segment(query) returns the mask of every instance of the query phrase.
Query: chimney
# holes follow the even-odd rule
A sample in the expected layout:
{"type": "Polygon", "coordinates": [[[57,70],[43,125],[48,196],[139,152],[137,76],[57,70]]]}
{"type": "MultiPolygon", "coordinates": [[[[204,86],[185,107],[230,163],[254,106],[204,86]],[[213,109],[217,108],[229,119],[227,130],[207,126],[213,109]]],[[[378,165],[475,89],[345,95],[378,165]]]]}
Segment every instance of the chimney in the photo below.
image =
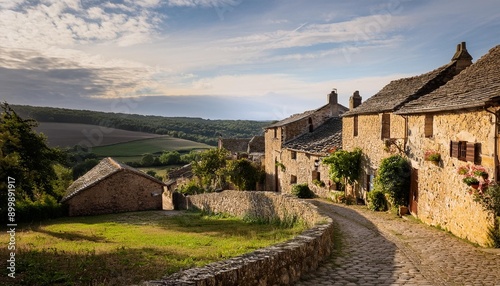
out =
{"type": "Polygon", "coordinates": [[[338,96],[337,91],[334,87],[332,91],[329,95],[328,93],[328,103],[330,107],[330,117],[338,117],[339,115],[338,100],[338,96]]]}
{"type": "Polygon", "coordinates": [[[457,49],[452,59],[450,60],[455,61],[456,61],[456,70],[458,74],[460,72],[472,64],[472,57],[468,52],[466,48],[466,42],[461,42],[461,43],[457,45],[457,49]]]}
{"type": "Polygon", "coordinates": [[[359,106],[362,102],[362,98],[359,93],[359,91],[355,91],[351,97],[350,96],[349,103],[349,109],[351,110],[359,106]]]}

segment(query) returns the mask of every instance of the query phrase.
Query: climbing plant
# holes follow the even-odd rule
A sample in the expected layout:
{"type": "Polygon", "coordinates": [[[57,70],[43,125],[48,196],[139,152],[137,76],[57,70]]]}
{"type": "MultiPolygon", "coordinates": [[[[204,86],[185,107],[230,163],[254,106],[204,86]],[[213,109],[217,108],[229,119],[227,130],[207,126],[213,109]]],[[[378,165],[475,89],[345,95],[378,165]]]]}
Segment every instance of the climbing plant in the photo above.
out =
{"type": "Polygon", "coordinates": [[[353,184],[355,180],[357,180],[359,176],[361,168],[360,164],[362,151],[358,147],[352,151],[338,150],[333,153],[328,157],[324,158],[322,162],[325,164],[329,165],[330,178],[336,182],[341,182],[346,179],[349,184],[353,184]]]}

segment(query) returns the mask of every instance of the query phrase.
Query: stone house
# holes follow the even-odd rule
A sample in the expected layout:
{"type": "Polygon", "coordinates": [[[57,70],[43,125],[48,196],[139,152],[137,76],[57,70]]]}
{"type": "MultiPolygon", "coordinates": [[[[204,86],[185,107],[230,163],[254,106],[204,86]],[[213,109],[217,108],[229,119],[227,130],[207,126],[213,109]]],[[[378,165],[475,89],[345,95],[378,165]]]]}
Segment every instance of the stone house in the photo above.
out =
{"type": "Polygon", "coordinates": [[[394,113],[407,103],[435,90],[446,83],[468,66],[472,64],[472,58],[467,51],[464,43],[458,45],[457,50],[449,63],[422,75],[394,80],[384,87],[377,93],[358,106],[359,100],[352,98],[351,110],[343,114],[342,148],[351,152],[356,147],[361,148],[363,153],[361,165],[362,171],[359,180],[352,188],[347,190],[349,194],[359,199],[366,199],[366,195],[373,187],[373,182],[381,160],[395,153],[404,153],[406,135],[408,131],[406,127],[406,118],[394,113]]]}
{"type": "MultiPolygon", "coordinates": [[[[61,202],[68,206],[70,216],[89,215],[148,210],[162,210],[162,196],[165,184],[157,179],[129,166],[119,163],[109,157],[99,161],[101,162],[71,184],[61,202]]],[[[164,209],[171,209],[172,205],[167,199],[164,209]]]]}
{"type": "MultiPolygon", "coordinates": [[[[331,118],[338,117],[342,114],[347,111],[348,108],[338,103],[338,95],[335,89],[328,96],[328,100],[327,104],[317,109],[294,115],[266,127],[264,136],[265,146],[265,151],[264,162],[266,177],[266,184],[265,189],[269,191],[284,192],[289,192],[292,184],[312,181],[312,174],[305,170],[312,167],[322,151],[317,151],[311,152],[303,150],[293,150],[289,144],[290,149],[285,148],[285,145],[305,134],[312,133],[331,118]],[[297,154],[299,159],[293,159],[293,154],[297,154]],[[307,166],[298,166],[302,163],[307,164],[307,166]],[[299,177],[299,169],[301,170],[304,169],[299,177]],[[281,171],[289,169],[288,173],[281,171]],[[292,175],[292,171],[297,173],[292,175]],[[315,156],[311,156],[314,152],[315,156]]],[[[304,138],[304,141],[308,141],[311,145],[311,140],[304,138]]],[[[331,126],[337,126],[333,122],[331,126]]],[[[323,170],[320,173],[326,174],[323,170]]],[[[318,132],[313,136],[317,136],[318,132]]]]}
{"type": "Polygon", "coordinates": [[[463,176],[458,174],[457,168],[469,165],[481,165],[486,169],[490,180],[499,181],[499,152],[500,79],[500,46],[496,46],[475,63],[438,89],[408,103],[394,113],[404,119],[407,135],[405,139],[406,153],[412,164],[414,176],[410,198],[410,208],[413,214],[426,223],[440,226],[458,236],[485,246],[488,242],[487,233],[493,222],[493,215],[485,211],[480,204],[474,201],[468,186],[462,182],[463,176]],[[442,156],[438,166],[424,160],[424,153],[430,150],[437,152],[442,156]]]}
{"type": "Polygon", "coordinates": [[[237,160],[235,159],[247,158],[253,162],[262,163],[265,151],[265,147],[264,136],[255,136],[251,138],[219,138],[218,143],[218,147],[219,149],[223,148],[229,151],[232,159],[237,160]]]}

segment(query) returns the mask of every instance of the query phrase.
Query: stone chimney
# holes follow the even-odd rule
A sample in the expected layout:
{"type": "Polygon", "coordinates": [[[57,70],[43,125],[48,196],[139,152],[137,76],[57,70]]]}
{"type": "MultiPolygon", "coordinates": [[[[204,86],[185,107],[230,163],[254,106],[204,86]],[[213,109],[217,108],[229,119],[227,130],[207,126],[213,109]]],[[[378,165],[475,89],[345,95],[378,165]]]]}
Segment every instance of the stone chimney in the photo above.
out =
{"type": "Polygon", "coordinates": [[[456,69],[457,73],[458,73],[472,64],[472,57],[468,52],[466,48],[466,42],[461,42],[461,43],[457,45],[457,49],[452,59],[450,60],[455,61],[456,61],[456,69]]]}
{"type": "Polygon", "coordinates": [[[362,102],[362,97],[360,96],[359,91],[355,91],[351,97],[349,99],[349,109],[351,110],[359,106],[362,102]]]}
{"type": "Polygon", "coordinates": [[[337,90],[334,88],[330,94],[328,94],[328,103],[330,107],[330,117],[338,117],[339,115],[338,101],[338,97],[337,90]]]}

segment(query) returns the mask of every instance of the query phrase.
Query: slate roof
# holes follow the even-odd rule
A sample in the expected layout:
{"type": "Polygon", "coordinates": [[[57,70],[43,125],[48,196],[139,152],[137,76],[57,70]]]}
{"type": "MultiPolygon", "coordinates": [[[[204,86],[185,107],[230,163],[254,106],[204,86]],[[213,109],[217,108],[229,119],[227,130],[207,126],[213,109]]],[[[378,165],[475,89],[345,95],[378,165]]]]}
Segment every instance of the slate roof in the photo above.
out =
{"type": "Polygon", "coordinates": [[[342,121],[340,117],[334,117],[329,119],[324,123],[311,132],[300,136],[284,144],[284,148],[314,154],[323,155],[327,155],[331,149],[335,148],[340,149],[342,146],[342,121]]]}
{"type": "Polygon", "coordinates": [[[169,186],[175,182],[177,181],[175,180],[182,177],[186,178],[190,178],[193,177],[192,166],[191,164],[188,164],[181,167],[171,171],[167,174],[169,180],[165,183],[165,184],[169,186]]]}
{"type": "MultiPolygon", "coordinates": [[[[316,112],[322,111],[325,109],[329,109],[331,104],[327,104],[314,110],[309,110],[302,113],[296,114],[293,115],[280,121],[274,123],[264,128],[269,128],[280,127],[300,120],[306,118],[310,116],[316,112]]],[[[349,110],[348,108],[340,104],[337,104],[339,109],[339,113],[341,114],[349,110]]]]}
{"type": "Polygon", "coordinates": [[[251,139],[249,138],[224,138],[219,140],[221,140],[221,146],[232,153],[240,153],[244,152],[246,153],[248,149],[248,145],[251,139]]]}
{"type": "Polygon", "coordinates": [[[399,109],[402,105],[423,95],[426,94],[444,84],[453,77],[453,73],[455,69],[456,60],[452,60],[451,62],[432,71],[421,75],[392,81],[378,92],[356,108],[345,113],[343,116],[350,116],[362,114],[369,114],[385,112],[392,112],[399,109]]]}
{"type": "Polygon", "coordinates": [[[420,113],[462,109],[467,108],[474,108],[492,105],[500,105],[500,44],[492,49],[475,63],[467,68],[447,83],[438,89],[418,99],[407,104],[396,113],[403,114],[420,113]]]}
{"type": "Polygon", "coordinates": [[[265,151],[265,137],[263,136],[254,136],[250,141],[248,144],[248,153],[264,153],[265,151]]]}
{"type": "Polygon", "coordinates": [[[80,192],[93,186],[109,177],[114,174],[120,172],[125,171],[134,173],[141,176],[145,177],[158,183],[164,185],[164,183],[153,177],[143,172],[133,168],[127,165],[119,163],[113,159],[108,157],[101,160],[95,167],[90,170],[85,174],[73,182],[68,188],[65,195],[61,201],[62,202],[66,201],[78,194],[80,192]]]}

